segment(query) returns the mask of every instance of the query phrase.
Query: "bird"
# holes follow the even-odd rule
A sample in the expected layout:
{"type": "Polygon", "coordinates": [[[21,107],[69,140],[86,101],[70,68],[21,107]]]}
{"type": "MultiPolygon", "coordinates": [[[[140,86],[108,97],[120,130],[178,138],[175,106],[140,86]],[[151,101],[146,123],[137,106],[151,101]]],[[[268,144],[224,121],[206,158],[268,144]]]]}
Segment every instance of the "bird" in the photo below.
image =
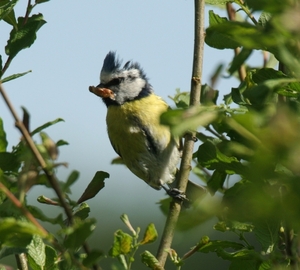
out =
{"type": "Polygon", "coordinates": [[[163,188],[170,196],[182,200],[186,199],[185,194],[177,189],[168,187],[175,179],[178,165],[181,155],[181,146],[180,139],[172,136],[169,127],[160,124],[160,115],[170,109],[168,105],[160,96],[155,94],[147,76],[140,64],[131,60],[122,65],[123,60],[120,60],[115,51],[110,51],[105,57],[100,74],[100,83],[96,86],[90,86],[89,91],[100,97],[107,107],[106,123],[108,136],[112,146],[115,151],[121,158],[130,171],[145,182],[154,189],[159,190],[163,188]]]}

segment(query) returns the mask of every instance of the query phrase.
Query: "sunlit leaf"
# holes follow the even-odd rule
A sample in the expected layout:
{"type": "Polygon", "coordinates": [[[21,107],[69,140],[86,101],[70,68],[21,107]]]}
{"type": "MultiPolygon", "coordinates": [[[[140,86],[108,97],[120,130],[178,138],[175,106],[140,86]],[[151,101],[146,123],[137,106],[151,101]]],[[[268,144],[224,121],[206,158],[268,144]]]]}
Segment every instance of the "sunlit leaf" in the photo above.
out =
{"type": "Polygon", "coordinates": [[[163,270],[165,269],[164,267],[160,265],[159,261],[157,260],[155,256],[148,251],[144,251],[141,255],[141,259],[144,264],[151,269],[159,270],[163,270]]]}
{"type": "Polygon", "coordinates": [[[116,257],[120,255],[124,255],[129,253],[130,252],[131,252],[132,247],[132,243],[133,239],[130,235],[120,230],[119,230],[114,233],[114,242],[112,247],[109,252],[109,255],[112,257],[116,257]]]}
{"type": "Polygon", "coordinates": [[[18,18],[18,27],[13,29],[10,34],[10,37],[6,46],[5,49],[6,54],[13,58],[23,49],[30,47],[34,42],[36,38],[36,33],[46,22],[43,18],[42,14],[39,14],[35,15],[30,16],[32,17],[26,18],[26,24],[25,22],[25,18],[21,17],[18,18]]]}
{"type": "Polygon", "coordinates": [[[158,235],[154,224],[152,223],[150,223],[147,227],[142,241],[139,243],[143,245],[144,244],[152,243],[153,242],[157,239],[158,235]]]}
{"type": "Polygon", "coordinates": [[[45,245],[43,241],[40,237],[35,235],[32,240],[30,244],[27,246],[28,250],[28,262],[32,269],[37,270],[44,269],[46,262],[45,245]]]}
{"type": "Polygon", "coordinates": [[[14,7],[18,1],[19,0],[2,0],[0,3],[0,20],[2,20],[2,19],[9,24],[15,27],[17,24],[14,11],[14,7]]]}

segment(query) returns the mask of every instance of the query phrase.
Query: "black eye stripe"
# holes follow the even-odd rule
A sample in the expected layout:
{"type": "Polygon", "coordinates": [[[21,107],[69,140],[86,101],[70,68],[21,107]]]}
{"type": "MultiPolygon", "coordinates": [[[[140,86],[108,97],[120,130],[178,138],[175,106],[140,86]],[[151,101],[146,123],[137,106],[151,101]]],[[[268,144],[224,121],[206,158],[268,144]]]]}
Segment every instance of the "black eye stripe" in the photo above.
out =
{"type": "Polygon", "coordinates": [[[116,86],[114,85],[118,85],[125,79],[122,77],[118,78],[115,78],[110,81],[104,85],[106,86],[104,87],[116,86]]]}

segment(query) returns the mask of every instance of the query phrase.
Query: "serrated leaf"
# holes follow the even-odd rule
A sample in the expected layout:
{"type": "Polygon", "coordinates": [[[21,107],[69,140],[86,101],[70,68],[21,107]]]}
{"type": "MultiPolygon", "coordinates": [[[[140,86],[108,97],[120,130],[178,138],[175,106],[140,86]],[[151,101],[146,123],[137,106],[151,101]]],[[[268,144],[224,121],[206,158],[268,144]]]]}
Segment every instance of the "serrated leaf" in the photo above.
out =
{"type": "Polygon", "coordinates": [[[86,258],[83,259],[83,265],[87,267],[91,267],[92,265],[96,263],[105,255],[102,251],[98,250],[94,250],[90,251],[87,255],[86,258]]]}
{"type": "Polygon", "coordinates": [[[4,78],[5,79],[1,79],[1,83],[5,83],[12,80],[16,79],[25,75],[33,71],[30,70],[22,73],[17,73],[4,78]]]}
{"type": "Polygon", "coordinates": [[[142,241],[140,243],[141,245],[146,244],[152,243],[153,242],[157,239],[158,235],[154,224],[152,223],[150,223],[147,227],[142,241]]]}
{"type": "Polygon", "coordinates": [[[132,246],[133,238],[129,234],[125,233],[121,230],[117,230],[114,234],[114,242],[112,247],[109,252],[109,255],[112,257],[116,257],[121,255],[125,255],[132,251],[132,246]]]}
{"type": "Polygon", "coordinates": [[[91,181],[80,198],[77,202],[78,204],[92,198],[97,195],[100,190],[105,186],[104,180],[107,178],[109,178],[109,174],[106,172],[100,171],[96,172],[96,173],[91,181]]]}
{"type": "Polygon", "coordinates": [[[32,240],[30,244],[27,246],[28,250],[28,260],[30,267],[34,270],[40,270],[44,269],[45,263],[46,262],[45,245],[42,239],[38,236],[34,235],[32,240]]]}
{"type": "Polygon", "coordinates": [[[6,134],[4,128],[3,121],[0,117],[0,152],[5,152],[7,147],[8,143],[6,139],[6,134]]]}
{"type": "Polygon", "coordinates": [[[160,265],[159,261],[157,260],[155,256],[148,251],[146,249],[141,255],[141,259],[143,264],[144,264],[151,269],[160,270],[164,270],[164,267],[160,265]]]}
{"type": "Polygon", "coordinates": [[[92,233],[93,232],[95,228],[96,220],[94,219],[87,219],[83,221],[82,221],[78,219],[72,226],[64,230],[67,236],[64,241],[64,246],[73,250],[74,250],[80,247],[92,233]]]}
{"type": "Polygon", "coordinates": [[[19,17],[18,20],[18,24],[17,22],[18,27],[13,29],[10,34],[10,37],[5,48],[5,50],[6,54],[13,58],[22,50],[31,46],[34,42],[36,38],[36,33],[46,22],[43,18],[42,14],[36,14],[26,19],[26,23],[24,17],[19,17]]]}
{"type": "Polygon", "coordinates": [[[61,121],[65,122],[64,121],[62,118],[58,118],[56,119],[48,122],[33,130],[31,133],[32,136],[41,131],[59,122],[63,122],[61,121]]]}
{"type": "Polygon", "coordinates": [[[43,233],[38,230],[36,226],[35,226],[30,223],[12,218],[6,218],[0,220],[0,240],[4,246],[15,247],[25,247],[31,242],[33,235],[38,235],[38,234],[42,235],[43,233]]]}

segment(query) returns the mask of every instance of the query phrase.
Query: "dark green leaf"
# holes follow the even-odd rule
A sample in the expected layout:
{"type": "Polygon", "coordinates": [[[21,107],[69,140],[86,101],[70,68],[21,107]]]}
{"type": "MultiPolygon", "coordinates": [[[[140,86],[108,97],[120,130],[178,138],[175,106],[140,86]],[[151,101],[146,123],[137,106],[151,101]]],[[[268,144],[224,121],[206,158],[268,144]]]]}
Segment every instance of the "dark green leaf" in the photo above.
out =
{"type": "Polygon", "coordinates": [[[25,22],[25,18],[21,17],[18,18],[18,27],[13,29],[10,34],[10,38],[7,43],[5,50],[6,54],[13,58],[23,49],[30,47],[34,42],[36,38],[36,33],[46,22],[43,18],[42,14],[36,14],[38,15],[33,15],[27,19],[25,22]]]}
{"type": "Polygon", "coordinates": [[[216,191],[223,188],[224,181],[226,180],[227,175],[228,174],[223,171],[221,171],[215,170],[212,175],[207,184],[207,186],[212,196],[213,195],[214,195],[216,191]]]}
{"type": "Polygon", "coordinates": [[[13,153],[4,152],[0,152],[0,168],[4,171],[17,171],[20,166],[20,163],[17,156],[13,153]]]}
{"type": "Polygon", "coordinates": [[[81,246],[92,233],[93,232],[95,228],[96,220],[94,219],[87,219],[83,221],[82,221],[78,219],[72,227],[68,227],[68,228],[64,230],[67,236],[64,241],[64,246],[71,249],[75,250],[81,246]]]}
{"type": "Polygon", "coordinates": [[[241,67],[251,54],[252,52],[252,50],[244,48],[242,48],[242,50],[234,57],[230,67],[228,70],[229,73],[232,74],[238,70],[241,67]]]}
{"type": "Polygon", "coordinates": [[[83,259],[83,265],[87,267],[91,267],[92,265],[97,263],[100,259],[104,257],[105,255],[102,251],[98,250],[94,250],[90,251],[87,255],[88,256],[83,259]]]}
{"type": "Polygon", "coordinates": [[[239,243],[228,241],[224,241],[216,240],[214,241],[210,241],[207,243],[201,246],[198,251],[203,253],[214,252],[218,250],[230,249],[237,250],[242,250],[245,248],[244,245],[243,245],[239,243]]]}
{"type": "MultiPolygon", "coordinates": [[[[8,143],[6,139],[6,134],[4,128],[3,121],[0,117],[0,152],[5,152],[7,147],[8,143]]],[[[1,169],[1,164],[0,167],[1,169]]]]}
{"type": "Polygon", "coordinates": [[[63,218],[62,214],[59,214],[57,217],[53,218],[48,217],[38,208],[34,206],[28,205],[27,208],[35,218],[40,220],[44,222],[48,222],[52,224],[59,225],[63,226],[64,225],[63,218]]]}
{"type": "Polygon", "coordinates": [[[253,0],[247,0],[246,2],[249,7],[255,10],[263,10],[267,12],[274,13],[279,13],[283,11],[289,4],[290,3],[289,1],[275,0],[259,0],[261,1],[253,0]]]}
{"type": "Polygon", "coordinates": [[[79,177],[79,172],[75,170],[73,171],[72,171],[68,177],[66,182],[63,184],[62,189],[63,192],[70,193],[71,191],[70,192],[70,187],[76,182],[79,177]]]}
{"type": "Polygon", "coordinates": [[[36,0],[35,3],[38,4],[44,3],[49,1],[51,0],[36,0]]]}
{"type": "Polygon", "coordinates": [[[78,201],[77,202],[78,204],[92,198],[97,195],[100,190],[105,186],[104,180],[107,178],[109,178],[109,174],[107,172],[99,171],[98,171],[93,178],[78,201]]]}
{"type": "Polygon", "coordinates": [[[59,147],[65,145],[69,145],[69,143],[68,142],[63,140],[60,140],[56,142],[56,146],[59,147]]]}
{"type": "Polygon", "coordinates": [[[50,246],[46,245],[45,248],[46,260],[45,265],[45,269],[54,270],[59,270],[58,266],[58,262],[60,258],[59,258],[55,249],[50,246]]]}
{"type": "Polygon", "coordinates": [[[278,242],[278,236],[280,225],[278,221],[274,219],[275,220],[269,219],[262,219],[264,220],[256,221],[254,224],[254,232],[256,236],[256,237],[262,246],[263,251],[267,254],[270,254],[273,250],[278,242]]]}
{"type": "Polygon", "coordinates": [[[82,220],[86,220],[84,219],[88,218],[90,212],[90,208],[88,204],[84,203],[82,203],[76,211],[74,211],[73,215],[76,217],[80,218],[82,220]]]}
{"type": "MultiPolygon", "coordinates": [[[[254,259],[252,260],[236,259],[237,260],[232,260],[232,263],[230,265],[229,270],[242,270],[240,269],[247,270],[252,270],[259,269],[257,268],[260,263],[258,260],[254,259]]],[[[260,270],[262,270],[261,268],[260,270]]]]}
{"type": "Polygon", "coordinates": [[[55,124],[59,122],[64,121],[62,118],[58,118],[54,120],[46,123],[32,131],[31,134],[32,136],[37,133],[55,124]]]}
{"type": "Polygon", "coordinates": [[[206,33],[205,40],[206,44],[214,48],[221,49],[229,48],[234,49],[242,45],[235,41],[228,35],[219,30],[219,25],[222,25],[228,22],[227,18],[221,17],[213,12],[214,11],[209,11],[209,24],[210,26],[206,29],[206,33]]]}
{"type": "Polygon", "coordinates": [[[152,223],[150,223],[147,227],[142,241],[140,243],[141,245],[151,243],[155,241],[157,239],[158,235],[154,224],[152,223]]]}
{"type": "MultiPolygon", "coordinates": [[[[10,255],[21,254],[21,253],[25,253],[27,252],[27,248],[25,247],[21,248],[17,247],[1,247],[0,252],[0,259],[1,259],[10,255]]],[[[3,269],[6,270],[8,269],[3,269]]]]}
{"type": "Polygon", "coordinates": [[[17,24],[14,11],[14,7],[18,1],[19,0],[2,0],[0,3],[0,20],[2,20],[2,19],[9,24],[15,27],[17,24]]]}
{"type": "Polygon", "coordinates": [[[16,79],[25,75],[33,71],[30,70],[22,73],[17,73],[4,78],[4,79],[1,80],[2,83],[5,83],[12,80],[16,79]]]}
{"type": "Polygon", "coordinates": [[[205,0],[205,4],[214,5],[225,5],[226,3],[230,3],[235,1],[233,0],[205,0]]]}

